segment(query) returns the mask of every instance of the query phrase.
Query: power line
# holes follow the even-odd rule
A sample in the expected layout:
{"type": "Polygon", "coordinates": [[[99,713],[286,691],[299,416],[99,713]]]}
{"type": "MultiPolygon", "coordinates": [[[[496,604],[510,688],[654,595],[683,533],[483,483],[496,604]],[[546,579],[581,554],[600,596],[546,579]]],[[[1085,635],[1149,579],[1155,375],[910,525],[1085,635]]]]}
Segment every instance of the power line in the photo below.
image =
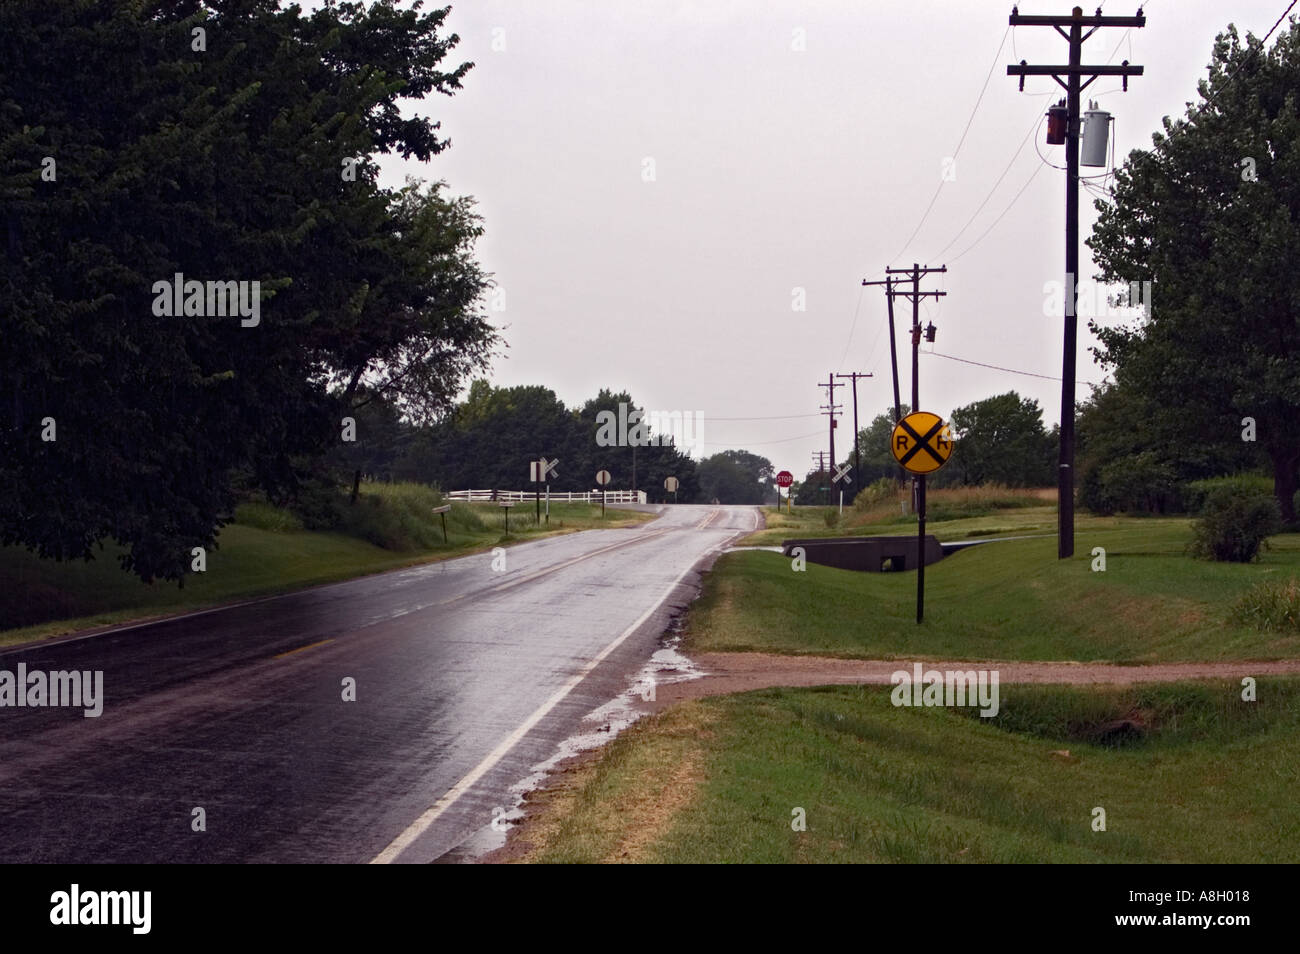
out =
{"type": "Polygon", "coordinates": [[[843,367],[845,361],[852,341],[856,326],[859,311],[863,297],[863,293],[861,289],[854,311],[849,334],[839,366],[843,367]]]}
{"type": "Polygon", "coordinates": [[[1292,0],[1292,1],[1287,8],[1274,24],[1273,26],[1265,36],[1261,42],[1266,44],[1269,38],[1290,12],[1292,8],[1295,7],[1297,0],[1292,0]]]}
{"type": "MultiPolygon", "coordinates": [[[[959,153],[969,131],[1007,40],[1012,27],[1008,25],[993,59],[993,61],[958,143],[950,158],[955,161],[959,153]]],[[[947,179],[941,176],[939,184],[921,217],[913,231],[897,254],[891,260],[900,259],[917,235],[931,212],[947,179]]]]}
{"type": "Polygon", "coordinates": [[[1035,115],[1033,123],[1013,154],[1009,162],[975,211],[950,242],[931,259],[938,260],[942,258],[945,252],[954,245],[970,226],[984,208],[1019,157],[1025,145],[1041,126],[1043,117],[1038,111],[1038,107],[1035,107],[1035,115]]]}
{"type": "MultiPolygon", "coordinates": [[[[1060,377],[1053,376],[998,366],[940,353],[936,351],[928,351],[923,353],[967,364],[1004,372],[1054,381],[1062,381],[1060,377]]],[[[1082,383],[1097,387],[1101,386],[1094,382],[1086,381],[1082,383]]]]}
{"type": "Polygon", "coordinates": [[[807,418],[822,415],[816,414],[798,414],[796,415],[768,416],[764,417],[709,417],[708,421],[749,421],[780,420],[802,418],[807,418]]]}
{"type": "Polygon", "coordinates": [[[731,441],[727,442],[715,441],[703,441],[699,443],[721,446],[728,445],[735,446],[742,443],[746,446],[759,446],[784,443],[800,440],[805,440],[809,438],[823,436],[820,430],[810,434],[770,441],[755,441],[743,442],[731,441]]]}
{"type": "MultiPolygon", "coordinates": [[[[1266,43],[1273,33],[1300,0],[1293,0],[1291,2],[1261,41],[1259,51],[1267,54],[1265,47],[1266,43]]],[[[1219,90],[1220,94],[1227,88],[1245,64],[1245,54],[1250,52],[1250,46],[1242,49],[1243,56],[1232,73],[1226,76],[1219,90]]],[[[1215,105],[1215,96],[1206,95],[1205,101],[1197,111],[1198,116],[1206,111],[1210,106],[1215,105]]],[[[1190,116],[1186,122],[1189,126],[1194,120],[1190,116]]],[[[1170,137],[1170,138],[1180,130],[1176,127],[1170,137]]]]}
{"type": "Polygon", "coordinates": [[[1044,166],[1040,164],[1036,166],[1029,178],[1002,212],[975,241],[955,256],[948,260],[954,263],[980,244],[983,240],[1010,210],[1016,203],[1044,166]]]}

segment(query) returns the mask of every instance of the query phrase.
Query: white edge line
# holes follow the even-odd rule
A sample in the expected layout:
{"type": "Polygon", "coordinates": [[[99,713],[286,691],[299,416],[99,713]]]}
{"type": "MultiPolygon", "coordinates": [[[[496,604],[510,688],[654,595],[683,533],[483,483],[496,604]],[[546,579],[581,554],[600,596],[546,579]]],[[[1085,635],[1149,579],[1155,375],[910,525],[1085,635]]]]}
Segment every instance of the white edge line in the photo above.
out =
{"type": "Polygon", "coordinates": [[[470,788],[491,769],[595,668],[655,613],[698,562],[698,559],[685,569],[644,613],[558,690],[432,806],[423,813],[372,860],[370,864],[388,864],[393,862],[470,788]]]}

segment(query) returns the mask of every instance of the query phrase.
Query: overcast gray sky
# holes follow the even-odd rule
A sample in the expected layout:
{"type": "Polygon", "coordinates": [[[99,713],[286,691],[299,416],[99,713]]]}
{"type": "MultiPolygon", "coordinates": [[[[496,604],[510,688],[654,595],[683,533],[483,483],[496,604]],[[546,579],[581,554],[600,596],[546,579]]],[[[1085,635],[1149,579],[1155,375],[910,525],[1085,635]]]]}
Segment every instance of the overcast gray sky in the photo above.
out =
{"type": "MultiPolygon", "coordinates": [[[[491,313],[510,345],[489,376],[496,385],[544,384],[572,407],[604,388],[627,389],[645,408],[704,412],[706,451],[745,447],[802,476],[826,440],[823,382],[828,372],[873,371],[858,387],[862,424],[892,403],[884,292],[858,283],[915,262],[950,268],[922,285],[949,292],[921,312],[939,328],[934,351],[1047,376],[1061,374],[1062,319],[1044,316],[1044,282],[1063,279],[1065,173],[1043,166],[1034,146],[1051,162],[1064,165],[1063,146],[1046,146],[1039,118],[1061,93],[1051,78],[1029,78],[1022,94],[1004,68],[1012,62],[1064,63],[1068,46],[1050,27],[1009,27],[1006,0],[853,0],[733,2],[722,0],[478,0],[454,5],[448,24],[462,39],[453,57],[476,62],[459,95],[427,99],[421,111],[440,119],[454,146],[427,164],[385,161],[386,184],[397,185],[405,174],[447,181],[453,193],[475,195],[486,226],[479,257],[504,291],[505,310],[491,313]],[[907,242],[940,183],[992,67],[992,74],[952,170],[914,241],[907,242]],[[795,311],[797,289],[805,290],[806,311],[795,311]]],[[[1102,29],[1084,45],[1084,63],[1131,61],[1147,69],[1123,94],[1118,80],[1100,78],[1084,94],[1115,115],[1116,156],[1147,146],[1163,115],[1181,115],[1209,61],[1213,38],[1231,22],[1262,37],[1288,5],[1282,0],[1150,0],[1142,30],[1102,29]]],[[[938,413],[1010,389],[1039,400],[1049,427],[1060,414],[1060,383],[921,355],[921,407],[938,413]]],[[[1079,397],[1104,376],[1086,349],[1095,342],[1080,322],[1079,397]]],[[[903,400],[910,394],[909,314],[899,313],[903,400]]],[[[1073,3],[1027,0],[1020,12],[1066,14],[1073,3]]],[[[850,444],[852,421],[846,389],[836,453],[850,444]]],[[[1081,193],[1081,239],[1088,236],[1095,214],[1087,191],[1081,193]]],[[[1133,15],[1138,4],[1105,0],[1105,15],[1133,15]]],[[[1080,245],[1084,276],[1093,269],[1088,248],[1080,245]]]]}

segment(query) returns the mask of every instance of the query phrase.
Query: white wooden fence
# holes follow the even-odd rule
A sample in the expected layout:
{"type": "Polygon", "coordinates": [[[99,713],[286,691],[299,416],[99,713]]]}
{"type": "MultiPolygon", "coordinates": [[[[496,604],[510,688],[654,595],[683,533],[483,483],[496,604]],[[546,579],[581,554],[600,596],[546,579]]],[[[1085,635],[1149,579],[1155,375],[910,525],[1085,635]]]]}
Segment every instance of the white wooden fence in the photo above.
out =
{"type": "MultiPolygon", "coordinates": [[[[523,491],[461,490],[448,492],[443,496],[448,500],[474,502],[491,502],[497,500],[534,501],[535,491],[523,491]]],[[[543,491],[541,495],[543,500],[560,501],[578,501],[590,503],[599,503],[602,498],[602,490],[593,490],[588,492],[551,492],[543,491]]],[[[604,498],[607,503],[636,503],[645,504],[647,500],[645,491],[616,490],[604,492],[604,498]]]]}

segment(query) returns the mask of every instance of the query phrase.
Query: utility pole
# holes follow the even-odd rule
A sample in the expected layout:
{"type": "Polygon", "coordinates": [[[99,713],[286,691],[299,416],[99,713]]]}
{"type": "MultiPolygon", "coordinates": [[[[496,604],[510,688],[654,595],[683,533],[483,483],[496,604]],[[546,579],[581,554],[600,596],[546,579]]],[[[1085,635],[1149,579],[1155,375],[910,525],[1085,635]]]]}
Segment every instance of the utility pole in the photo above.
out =
{"type": "Polygon", "coordinates": [[[818,387],[828,388],[828,405],[819,406],[828,416],[830,421],[829,436],[830,467],[834,467],[836,462],[834,442],[836,424],[835,416],[841,406],[834,403],[834,388],[845,386],[835,382],[835,376],[832,371],[828,376],[828,381],[825,385],[818,383],[818,387]]]}
{"type": "MultiPolygon", "coordinates": [[[[920,410],[919,391],[919,345],[923,334],[919,319],[919,306],[922,298],[947,296],[945,291],[920,291],[920,281],[922,276],[932,273],[946,273],[946,266],[932,268],[914,263],[911,270],[886,268],[887,277],[892,274],[907,274],[910,270],[912,292],[901,290],[897,293],[911,300],[913,308],[912,345],[912,414],[920,410]]],[[[924,544],[926,516],[926,475],[919,475],[914,478],[914,506],[918,521],[917,554],[917,589],[916,620],[919,625],[923,620],[925,552],[924,544]]],[[[934,340],[934,327],[931,323],[929,330],[929,340],[934,340]]]]}
{"type": "Polygon", "coordinates": [[[919,320],[919,306],[921,298],[946,296],[947,292],[935,291],[922,292],[919,287],[921,277],[930,273],[946,273],[946,266],[934,267],[924,266],[914,263],[911,269],[886,269],[886,275],[899,274],[910,275],[913,291],[898,290],[893,292],[911,300],[913,307],[912,342],[913,346],[912,363],[912,412],[919,411],[919,346],[922,330],[919,320]]]}
{"type": "Polygon", "coordinates": [[[894,403],[894,424],[901,418],[901,407],[894,324],[893,300],[895,293],[892,279],[887,278],[883,281],[868,281],[864,279],[861,284],[865,286],[875,286],[882,285],[886,286],[891,363],[894,403]]]}
{"type": "Polygon", "coordinates": [[[859,378],[869,378],[874,376],[869,373],[850,372],[849,374],[837,374],[836,377],[851,379],[852,385],[854,433],[854,475],[861,483],[861,476],[859,436],[858,403],[856,389],[856,383],[859,378]]]}
{"type": "Polygon", "coordinates": [[[1029,66],[1026,61],[1007,67],[1007,76],[1020,76],[1020,91],[1024,90],[1025,76],[1051,76],[1067,91],[1067,120],[1065,142],[1067,161],[1066,217],[1066,289],[1064,297],[1064,342],[1058,484],[1058,559],[1070,558],[1074,551],[1074,471],[1078,256],[1078,146],[1081,91],[1100,76],[1122,76],[1123,88],[1127,92],[1128,77],[1143,75],[1143,66],[1130,66],[1126,59],[1120,66],[1103,65],[1081,66],[1081,45],[1101,27],[1142,28],[1146,22],[1140,7],[1136,16],[1102,16],[1100,6],[1094,15],[1085,18],[1080,7],[1074,7],[1070,16],[1022,16],[1014,6],[1009,22],[1011,26],[1052,26],[1069,44],[1068,66],[1029,66]]]}

